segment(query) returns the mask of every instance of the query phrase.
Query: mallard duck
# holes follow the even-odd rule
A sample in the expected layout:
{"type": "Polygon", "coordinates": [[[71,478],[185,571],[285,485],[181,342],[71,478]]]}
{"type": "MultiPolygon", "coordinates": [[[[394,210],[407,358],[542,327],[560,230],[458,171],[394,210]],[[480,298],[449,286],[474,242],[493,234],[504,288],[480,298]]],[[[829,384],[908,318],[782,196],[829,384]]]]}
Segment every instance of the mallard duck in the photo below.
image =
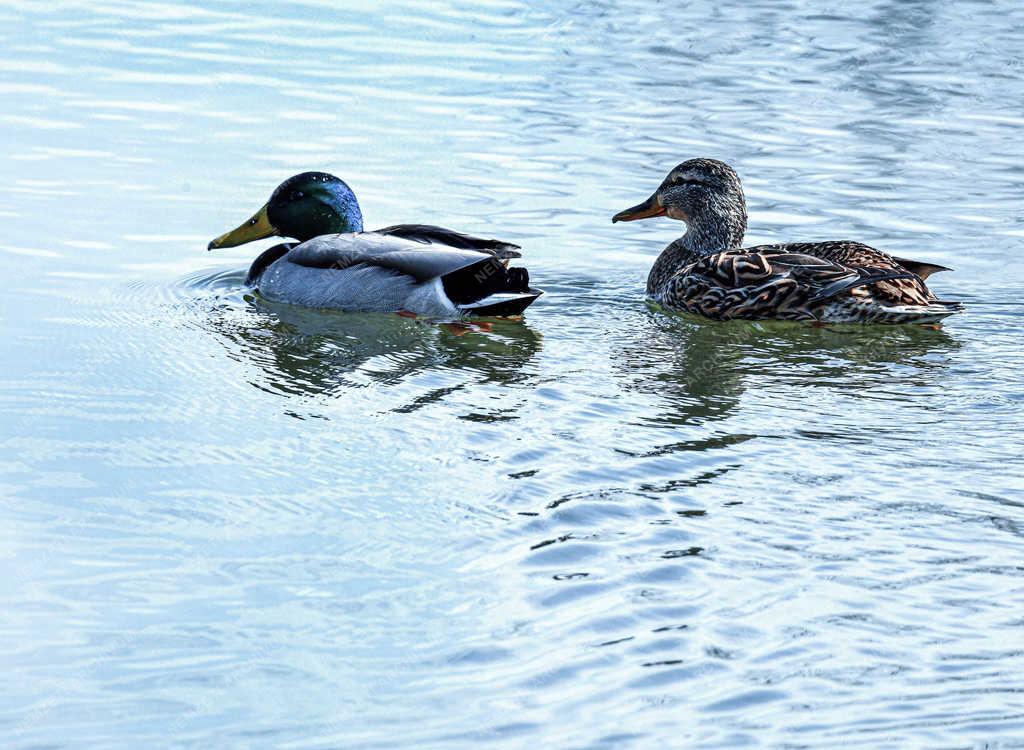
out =
{"type": "Polygon", "coordinates": [[[231,247],[271,236],[291,237],[299,242],[275,245],[258,256],[249,269],[246,282],[268,300],[312,307],[359,311],[396,312],[439,318],[459,317],[468,314],[498,316],[518,315],[543,292],[531,288],[526,268],[508,268],[509,259],[520,257],[519,246],[497,240],[477,238],[439,227],[419,224],[397,225],[370,232],[363,231],[362,215],[355,194],[343,180],[323,172],[305,172],[285,180],[273,192],[268,202],[245,223],[210,242],[208,249],[231,247]]]}
{"type": "Polygon", "coordinates": [[[664,216],[686,222],[687,232],[666,247],[654,263],[647,281],[647,296],[663,306],[719,320],[740,319],[810,320],[831,323],[933,323],[962,309],[961,303],[938,300],[924,282],[932,273],[950,270],[944,266],[894,257],[862,243],[851,241],[775,244],[740,248],[748,220],[740,179],[730,166],[718,160],[701,158],[685,161],[673,169],[650,198],[613,216],[612,223],[664,216]]]}

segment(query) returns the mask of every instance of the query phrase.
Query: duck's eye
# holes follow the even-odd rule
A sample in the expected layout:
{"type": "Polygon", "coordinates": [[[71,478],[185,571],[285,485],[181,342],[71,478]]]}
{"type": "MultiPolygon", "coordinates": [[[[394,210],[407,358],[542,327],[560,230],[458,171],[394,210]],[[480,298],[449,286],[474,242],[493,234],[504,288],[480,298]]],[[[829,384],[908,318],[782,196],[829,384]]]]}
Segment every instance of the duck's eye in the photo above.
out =
{"type": "Polygon", "coordinates": [[[294,191],[291,195],[291,200],[299,200],[303,198],[305,194],[301,191],[294,191]]]}

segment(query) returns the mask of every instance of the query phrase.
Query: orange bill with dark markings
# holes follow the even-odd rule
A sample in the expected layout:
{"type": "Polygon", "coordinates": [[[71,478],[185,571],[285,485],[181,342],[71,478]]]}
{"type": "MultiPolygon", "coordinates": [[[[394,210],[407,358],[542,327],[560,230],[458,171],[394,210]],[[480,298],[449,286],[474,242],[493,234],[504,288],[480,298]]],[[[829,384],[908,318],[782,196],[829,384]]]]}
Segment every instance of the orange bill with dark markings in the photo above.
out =
{"type": "Polygon", "coordinates": [[[666,215],[666,209],[662,206],[657,193],[642,203],[619,212],[613,216],[612,221],[614,223],[621,221],[632,221],[666,215]]]}

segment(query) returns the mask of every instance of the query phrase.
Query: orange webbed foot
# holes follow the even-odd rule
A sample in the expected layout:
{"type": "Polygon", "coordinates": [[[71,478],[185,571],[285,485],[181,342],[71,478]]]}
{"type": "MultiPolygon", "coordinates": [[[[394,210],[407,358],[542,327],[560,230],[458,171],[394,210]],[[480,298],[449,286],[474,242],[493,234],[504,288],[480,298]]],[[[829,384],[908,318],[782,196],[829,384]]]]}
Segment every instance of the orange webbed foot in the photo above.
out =
{"type": "Polygon", "coordinates": [[[455,336],[462,336],[473,330],[472,326],[462,323],[442,323],[440,326],[455,336]]]}

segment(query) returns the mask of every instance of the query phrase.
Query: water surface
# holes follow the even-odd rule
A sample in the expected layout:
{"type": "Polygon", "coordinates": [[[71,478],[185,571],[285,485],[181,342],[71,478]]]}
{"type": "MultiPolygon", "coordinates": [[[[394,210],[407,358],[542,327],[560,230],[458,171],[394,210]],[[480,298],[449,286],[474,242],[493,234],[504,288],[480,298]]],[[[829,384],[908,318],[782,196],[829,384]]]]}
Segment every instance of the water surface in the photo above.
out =
{"type": "Polygon", "coordinates": [[[284,748],[1019,747],[1024,736],[1024,640],[1021,277],[1024,12],[1013,4],[914,2],[693,4],[486,2],[318,3],[84,3],[0,5],[0,249],[3,368],[0,372],[1,740],[5,748],[284,748]],[[743,177],[751,212],[749,242],[851,238],[957,269],[932,278],[936,292],[970,307],[940,330],[705,323],[649,310],[640,297],[650,262],[683,227],[668,220],[611,226],[611,214],[647,196],[673,164],[701,154],[730,161],[743,177]],[[468,335],[392,316],[340,315],[267,304],[241,285],[255,245],[207,255],[205,242],[249,216],[282,178],[309,168],[336,172],[357,190],[369,227],[423,220],[520,243],[542,297],[523,320],[468,335]]]}

